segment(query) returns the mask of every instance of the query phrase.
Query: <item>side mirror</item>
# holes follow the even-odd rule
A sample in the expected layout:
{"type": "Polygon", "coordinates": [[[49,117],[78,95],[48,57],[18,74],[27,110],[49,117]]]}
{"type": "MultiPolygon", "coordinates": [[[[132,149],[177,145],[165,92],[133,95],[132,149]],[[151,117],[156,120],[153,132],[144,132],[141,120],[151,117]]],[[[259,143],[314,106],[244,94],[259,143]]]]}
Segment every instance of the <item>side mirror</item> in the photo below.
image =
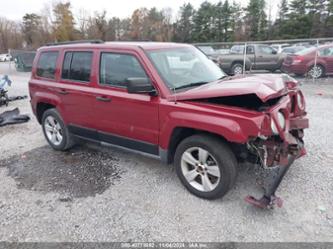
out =
{"type": "Polygon", "coordinates": [[[149,78],[127,78],[126,81],[127,89],[128,93],[147,93],[153,96],[156,96],[156,91],[154,87],[153,87],[149,78]]]}

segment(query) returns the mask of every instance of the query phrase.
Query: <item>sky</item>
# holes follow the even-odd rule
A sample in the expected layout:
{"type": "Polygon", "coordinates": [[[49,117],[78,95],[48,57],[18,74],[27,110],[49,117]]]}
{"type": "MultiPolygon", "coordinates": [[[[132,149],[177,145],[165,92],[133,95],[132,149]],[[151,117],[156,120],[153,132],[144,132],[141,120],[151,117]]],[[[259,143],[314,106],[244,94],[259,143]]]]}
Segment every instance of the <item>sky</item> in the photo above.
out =
{"type": "MultiPolygon", "coordinates": [[[[116,16],[121,18],[130,17],[134,10],[141,7],[148,7],[146,8],[156,7],[160,9],[167,7],[173,9],[173,13],[175,16],[179,8],[179,7],[185,3],[189,2],[197,8],[205,0],[70,0],[72,5],[74,14],[78,12],[80,9],[84,9],[92,14],[96,11],[101,11],[106,10],[108,17],[116,16]]],[[[21,20],[25,13],[38,13],[46,6],[59,1],[49,0],[0,0],[0,17],[5,17],[12,20],[21,20]]],[[[274,18],[277,7],[277,0],[266,0],[268,6],[272,5],[272,15],[274,18]]],[[[245,7],[249,0],[236,0],[240,4],[245,7]]],[[[209,0],[209,2],[214,3],[218,2],[220,0],[209,0]]],[[[61,0],[62,2],[66,2],[65,0],[61,0]]]]}

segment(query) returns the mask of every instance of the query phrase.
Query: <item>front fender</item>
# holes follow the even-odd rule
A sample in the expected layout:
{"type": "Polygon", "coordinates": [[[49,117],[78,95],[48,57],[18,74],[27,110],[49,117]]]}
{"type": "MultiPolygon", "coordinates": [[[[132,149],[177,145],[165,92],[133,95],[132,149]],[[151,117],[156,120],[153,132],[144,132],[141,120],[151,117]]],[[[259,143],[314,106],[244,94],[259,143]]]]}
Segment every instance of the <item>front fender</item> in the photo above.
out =
{"type": "MultiPolygon", "coordinates": [[[[165,113],[161,112],[163,118],[160,124],[160,147],[167,150],[174,129],[181,127],[184,128],[190,128],[216,134],[222,136],[228,141],[236,143],[247,143],[249,136],[258,136],[259,134],[261,125],[264,119],[264,115],[262,114],[243,116],[232,112],[228,113],[210,108],[210,112],[205,111],[203,108],[195,105],[191,105],[191,110],[181,109],[175,110],[165,113]]],[[[179,103],[176,105],[181,105],[184,103],[179,103]]],[[[232,110],[236,112],[238,111],[232,110]]]]}

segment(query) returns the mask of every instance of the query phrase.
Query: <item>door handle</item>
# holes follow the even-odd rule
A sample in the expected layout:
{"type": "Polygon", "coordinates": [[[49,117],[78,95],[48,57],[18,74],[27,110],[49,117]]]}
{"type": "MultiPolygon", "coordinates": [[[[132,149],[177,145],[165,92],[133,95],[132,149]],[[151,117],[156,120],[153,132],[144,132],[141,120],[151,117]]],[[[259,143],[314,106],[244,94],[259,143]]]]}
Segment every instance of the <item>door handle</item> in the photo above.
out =
{"type": "Polygon", "coordinates": [[[67,95],[69,92],[65,91],[67,90],[62,89],[58,91],[58,93],[63,95],[67,95]]]}
{"type": "Polygon", "coordinates": [[[111,102],[111,98],[101,96],[97,96],[96,99],[96,100],[104,102],[111,102]]]}

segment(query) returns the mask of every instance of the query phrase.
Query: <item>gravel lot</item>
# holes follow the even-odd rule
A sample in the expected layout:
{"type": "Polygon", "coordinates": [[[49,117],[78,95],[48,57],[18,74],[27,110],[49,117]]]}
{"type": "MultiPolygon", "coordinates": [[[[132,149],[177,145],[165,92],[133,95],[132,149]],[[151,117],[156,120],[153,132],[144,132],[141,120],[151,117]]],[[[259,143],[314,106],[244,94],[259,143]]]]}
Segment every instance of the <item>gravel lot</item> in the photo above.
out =
{"type": "MultiPolygon", "coordinates": [[[[32,120],[27,123],[0,128],[0,241],[161,241],[304,241],[333,241],[333,116],[333,77],[314,83],[310,79],[301,86],[306,96],[311,128],[306,133],[307,156],[297,161],[288,173],[277,193],[285,200],[283,208],[270,211],[258,210],[244,203],[243,199],[248,193],[260,195],[261,191],[255,184],[255,173],[250,167],[242,166],[236,185],[223,200],[209,201],[199,199],[187,192],[177,178],[173,168],[163,165],[156,160],[130,153],[91,144],[78,146],[65,153],[54,152],[46,143],[40,127],[30,111],[29,99],[12,102],[7,108],[1,107],[0,112],[19,107],[22,113],[30,114],[32,120]]],[[[13,82],[9,95],[28,94],[27,82],[29,77],[29,73],[17,73],[12,65],[12,71],[6,63],[0,63],[0,74],[8,73],[13,82]]]]}

